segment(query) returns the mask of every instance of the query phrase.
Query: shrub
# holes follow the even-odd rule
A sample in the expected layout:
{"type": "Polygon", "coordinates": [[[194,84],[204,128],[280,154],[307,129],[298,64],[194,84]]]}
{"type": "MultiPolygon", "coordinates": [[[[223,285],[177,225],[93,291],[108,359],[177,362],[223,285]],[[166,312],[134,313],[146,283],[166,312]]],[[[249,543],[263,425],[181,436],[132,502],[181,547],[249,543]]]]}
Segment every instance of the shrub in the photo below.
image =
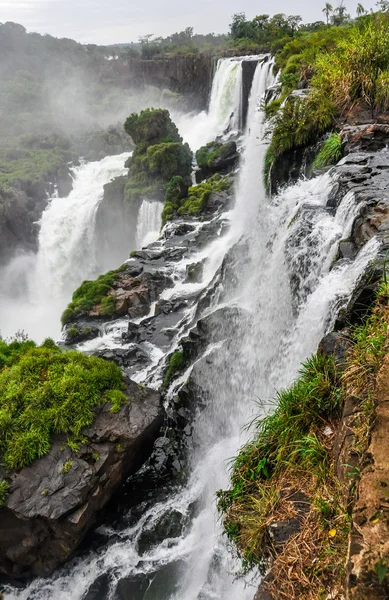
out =
{"type": "Polygon", "coordinates": [[[82,354],[76,351],[62,352],[59,347],[36,346],[29,342],[23,342],[16,348],[14,343],[8,344],[1,342],[4,353],[7,357],[7,364],[0,372],[0,454],[3,465],[9,469],[18,469],[29,464],[35,459],[47,454],[50,450],[52,435],[56,433],[65,433],[72,442],[79,442],[82,438],[82,430],[92,424],[94,417],[94,409],[104,402],[112,402],[114,410],[128,400],[123,393],[124,385],[122,374],[119,368],[112,362],[82,354]]]}
{"type": "Polygon", "coordinates": [[[125,130],[130,134],[137,145],[129,164],[129,180],[125,187],[125,199],[130,203],[149,197],[158,199],[165,194],[167,182],[174,176],[181,176],[190,180],[190,175],[192,168],[192,153],[188,145],[183,143],[176,126],[172,121],[167,110],[157,109],[148,109],[138,114],[132,114],[125,123],[125,130]]]}

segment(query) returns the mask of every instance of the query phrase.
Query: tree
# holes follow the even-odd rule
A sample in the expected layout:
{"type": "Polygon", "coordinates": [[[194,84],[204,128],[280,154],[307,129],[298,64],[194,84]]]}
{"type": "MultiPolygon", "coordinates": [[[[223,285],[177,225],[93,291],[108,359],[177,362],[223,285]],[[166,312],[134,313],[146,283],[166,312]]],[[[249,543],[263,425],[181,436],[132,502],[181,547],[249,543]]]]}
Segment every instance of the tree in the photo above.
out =
{"type": "Polygon", "coordinates": [[[333,14],[331,20],[334,25],[339,26],[344,24],[350,17],[351,16],[347,13],[347,9],[344,3],[344,0],[340,0],[337,6],[333,12],[333,14]]]}
{"type": "Polygon", "coordinates": [[[326,18],[327,25],[329,25],[330,16],[333,11],[333,8],[331,4],[327,2],[325,5],[324,9],[321,11],[325,14],[326,18]]]}
{"type": "Polygon", "coordinates": [[[248,27],[251,23],[246,20],[246,16],[244,12],[240,13],[235,13],[232,17],[232,22],[230,25],[230,30],[231,36],[235,39],[246,37],[246,34],[248,27]]]}
{"type": "Polygon", "coordinates": [[[380,12],[388,12],[389,10],[389,1],[387,0],[379,0],[376,4],[380,12]]]}
{"type": "Polygon", "coordinates": [[[295,16],[289,16],[287,20],[287,21],[292,33],[292,35],[298,30],[302,20],[301,16],[297,15],[293,15],[295,16]]]}
{"type": "Polygon", "coordinates": [[[366,12],[366,11],[361,3],[358,3],[356,10],[357,16],[360,17],[367,13],[366,12]]]}

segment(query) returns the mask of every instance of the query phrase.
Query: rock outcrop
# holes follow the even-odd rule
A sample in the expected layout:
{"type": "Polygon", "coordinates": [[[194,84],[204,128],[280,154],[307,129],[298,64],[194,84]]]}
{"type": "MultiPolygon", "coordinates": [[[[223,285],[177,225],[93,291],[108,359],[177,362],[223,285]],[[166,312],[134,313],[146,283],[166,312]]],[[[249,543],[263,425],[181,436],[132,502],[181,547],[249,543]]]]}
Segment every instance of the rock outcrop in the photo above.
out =
{"type": "Polygon", "coordinates": [[[126,394],[130,400],[115,415],[107,405],[102,405],[96,412],[94,423],[84,434],[86,443],[82,445],[77,453],[71,452],[65,440],[59,436],[55,439],[49,454],[8,477],[11,491],[0,510],[0,572],[14,579],[48,575],[71,555],[96,520],[99,513],[126,477],[137,471],[150,455],[164,418],[164,412],[159,394],[151,389],[141,387],[127,378],[126,383],[126,394]]]}
{"type": "Polygon", "coordinates": [[[167,89],[186,96],[186,102],[188,109],[206,109],[212,78],[212,56],[203,54],[199,55],[194,55],[182,56],[149,60],[135,59],[130,60],[125,64],[115,65],[127,79],[127,85],[141,89],[146,85],[153,85],[161,89],[167,89]]]}

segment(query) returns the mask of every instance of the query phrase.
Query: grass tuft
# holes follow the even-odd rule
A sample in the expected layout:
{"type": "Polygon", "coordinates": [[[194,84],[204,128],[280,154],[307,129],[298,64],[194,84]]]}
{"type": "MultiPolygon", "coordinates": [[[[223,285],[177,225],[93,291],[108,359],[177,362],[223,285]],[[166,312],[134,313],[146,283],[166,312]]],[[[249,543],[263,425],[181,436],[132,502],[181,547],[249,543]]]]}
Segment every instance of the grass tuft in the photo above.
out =
{"type": "Polygon", "coordinates": [[[323,168],[328,166],[336,164],[342,157],[342,141],[340,135],[336,133],[332,133],[324,142],[313,163],[312,168],[317,169],[323,168]]]}

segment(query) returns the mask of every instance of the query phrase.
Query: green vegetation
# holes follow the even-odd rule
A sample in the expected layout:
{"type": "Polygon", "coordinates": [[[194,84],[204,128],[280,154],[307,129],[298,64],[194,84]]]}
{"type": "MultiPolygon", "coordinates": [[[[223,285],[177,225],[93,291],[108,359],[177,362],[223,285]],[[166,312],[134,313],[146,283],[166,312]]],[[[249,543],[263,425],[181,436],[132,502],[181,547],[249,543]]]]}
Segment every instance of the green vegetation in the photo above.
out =
{"type": "Polygon", "coordinates": [[[215,165],[219,159],[223,159],[235,154],[236,150],[236,146],[235,142],[231,142],[223,143],[217,141],[213,141],[202,147],[196,152],[196,160],[199,168],[206,171],[215,167],[215,165]]]}
{"type": "Polygon", "coordinates": [[[219,174],[215,174],[210,179],[195,186],[187,188],[187,194],[183,196],[184,191],[182,180],[177,178],[172,179],[167,189],[165,203],[162,215],[162,225],[175,217],[173,216],[186,214],[190,215],[199,214],[204,209],[211,194],[215,192],[226,191],[230,190],[232,184],[230,179],[226,176],[224,177],[219,174]]]}
{"type": "Polygon", "coordinates": [[[315,169],[323,168],[337,163],[341,159],[342,155],[342,141],[340,135],[336,133],[333,133],[325,140],[311,167],[315,169]]]}
{"type": "MultiPolygon", "coordinates": [[[[91,425],[94,418],[94,408],[106,402],[112,403],[111,411],[115,411],[128,400],[123,392],[124,388],[123,378],[120,370],[113,362],[85,355],[76,351],[64,352],[49,339],[38,348],[32,341],[21,341],[17,339],[9,343],[0,340],[1,371],[0,375],[0,461],[8,469],[18,469],[49,452],[53,434],[62,433],[68,436],[69,442],[78,444],[83,441],[82,430],[91,425]]],[[[71,466],[66,462],[63,472],[67,472],[71,466]]]]}
{"type": "MultiPolygon", "coordinates": [[[[360,17],[357,23],[327,28],[308,35],[299,35],[280,49],[276,56],[277,68],[281,69],[282,94],[280,99],[268,106],[267,115],[273,118],[273,132],[265,167],[265,179],[267,179],[272,165],[284,154],[290,151],[316,142],[324,132],[336,129],[337,120],[355,116],[360,111],[369,111],[373,117],[389,107],[389,14],[376,13],[371,15],[360,17]],[[309,87],[306,96],[288,95],[298,84],[309,87]]],[[[332,137],[318,158],[319,164],[338,155],[336,137],[332,137]]]]}
{"type": "Polygon", "coordinates": [[[169,360],[169,365],[164,378],[163,385],[163,389],[167,389],[174,378],[179,372],[184,370],[185,366],[185,361],[184,354],[182,350],[176,350],[171,356],[169,360]]]}
{"type": "Polygon", "coordinates": [[[128,203],[152,195],[157,197],[164,196],[168,182],[175,176],[179,176],[189,181],[192,168],[192,154],[188,145],[183,143],[176,126],[172,121],[167,110],[159,109],[146,109],[137,114],[130,115],[125,122],[125,129],[135,143],[136,147],[131,159],[128,163],[129,169],[129,179],[125,188],[125,197],[128,203]]]}
{"type": "Polygon", "coordinates": [[[9,492],[10,488],[9,484],[4,480],[1,480],[0,483],[0,507],[4,505],[5,500],[6,496],[9,492]]]}
{"type": "Polygon", "coordinates": [[[72,463],[73,464],[71,460],[67,460],[63,465],[61,469],[61,473],[66,474],[69,472],[72,467],[72,463]]]}
{"type": "Polygon", "coordinates": [[[243,447],[234,462],[231,477],[232,489],[218,492],[218,506],[223,516],[225,532],[238,549],[245,570],[255,565],[266,571],[271,558],[273,579],[265,588],[270,594],[281,587],[285,592],[300,598],[321,598],[321,590],[339,589],[343,582],[353,496],[360,469],[346,465],[350,479],[350,497],[344,497],[335,473],[334,458],[334,438],[339,425],[345,398],[352,397],[359,401],[359,412],[352,424],[354,438],[353,449],[363,465],[374,418],[374,405],[372,401],[377,375],[387,353],[389,310],[389,286],[385,281],[381,286],[372,312],[362,325],[354,327],[351,333],[351,346],[342,370],[331,358],[318,353],[305,363],[296,382],[288,389],[278,394],[275,411],[271,415],[259,418],[255,423],[255,433],[253,441],[243,447]],[[292,500],[296,490],[305,495],[306,510],[299,530],[287,541],[280,555],[274,551],[270,530],[273,524],[290,520],[298,516],[292,500]]]}
{"type": "MultiPolygon", "coordinates": [[[[72,301],[65,310],[62,315],[62,324],[64,325],[72,321],[80,313],[89,311],[94,307],[100,305],[100,314],[103,316],[111,316],[115,310],[115,298],[109,294],[112,289],[112,286],[126,267],[126,265],[122,265],[119,269],[110,271],[100,276],[95,281],[84,281],[79,288],[76,289],[72,297],[72,301]]],[[[79,330],[75,328],[70,328],[76,330],[69,334],[72,336],[79,333],[79,330]]]]}

